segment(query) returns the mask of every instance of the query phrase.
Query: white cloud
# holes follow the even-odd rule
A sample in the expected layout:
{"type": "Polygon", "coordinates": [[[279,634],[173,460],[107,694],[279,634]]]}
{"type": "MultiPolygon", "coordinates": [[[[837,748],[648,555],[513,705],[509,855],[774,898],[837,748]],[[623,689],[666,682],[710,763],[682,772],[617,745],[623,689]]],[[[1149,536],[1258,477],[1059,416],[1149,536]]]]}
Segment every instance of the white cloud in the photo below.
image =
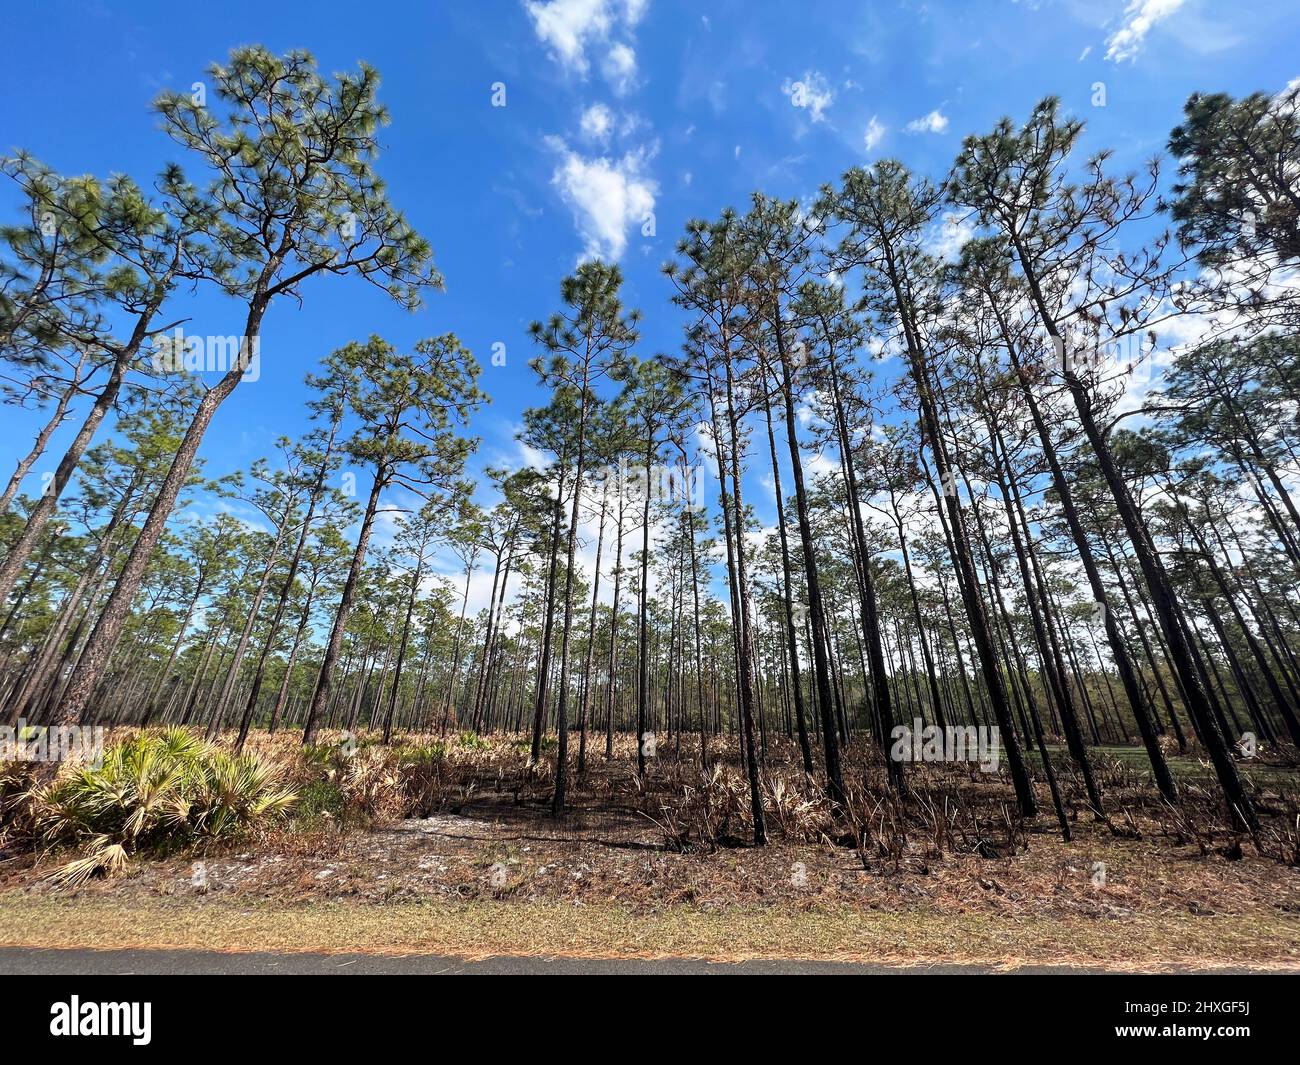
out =
{"type": "Polygon", "coordinates": [[[824,113],[833,102],[833,93],[825,77],[816,71],[806,71],[800,80],[785,79],[780,90],[790,98],[791,104],[796,108],[807,109],[813,122],[824,121],[824,113]]]}
{"type": "Polygon", "coordinates": [[[1106,39],[1107,49],[1105,58],[1117,62],[1134,59],[1141,49],[1147,34],[1156,23],[1170,16],[1183,6],[1184,0],[1131,0],[1124,12],[1123,25],[1106,39]]]}
{"type": "Polygon", "coordinates": [[[964,245],[975,236],[976,227],[973,216],[949,211],[943,213],[942,217],[931,225],[925,236],[925,250],[931,255],[942,260],[949,261],[957,260],[964,245]]]}
{"type": "Polygon", "coordinates": [[[804,461],[804,468],[813,480],[825,479],[833,482],[840,478],[841,474],[839,459],[833,459],[824,452],[815,452],[804,461]]]}
{"type": "Polygon", "coordinates": [[[564,65],[585,73],[588,67],[585,50],[589,38],[605,38],[611,29],[611,19],[606,0],[552,0],[548,3],[528,2],[525,6],[539,38],[550,46],[558,60],[564,65]]]}
{"type": "Polygon", "coordinates": [[[887,128],[878,121],[878,117],[873,115],[868,123],[864,135],[864,150],[869,153],[873,151],[883,138],[887,128]]]}
{"type": "Polygon", "coordinates": [[[584,241],[583,258],[599,257],[617,261],[626,250],[628,226],[640,227],[654,210],[657,184],[644,170],[652,151],[643,150],[628,153],[618,159],[603,157],[587,158],[573,151],[557,138],[551,138],[550,144],[562,157],[552,177],[552,183],[573,213],[576,226],[584,241]]]}
{"type": "Polygon", "coordinates": [[[908,123],[905,128],[908,133],[930,133],[941,134],[946,131],[950,120],[937,109],[908,123]]]}
{"type": "Polygon", "coordinates": [[[613,45],[602,61],[602,71],[606,79],[617,94],[622,95],[635,85],[636,59],[634,50],[629,46],[621,42],[613,45]]]}
{"type": "Polygon", "coordinates": [[[524,5],[539,39],[548,46],[555,59],[566,69],[585,78],[591,67],[588,49],[601,50],[598,60],[601,71],[617,92],[623,93],[633,84],[636,68],[635,52],[630,42],[632,32],[646,11],[650,0],[526,0],[524,5]]]}
{"type": "Polygon", "coordinates": [[[1079,56],[1077,62],[1082,62],[1091,54],[1092,48],[1091,44],[1084,47],[1079,56]]]}
{"type": "Polygon", "coordinates": [[[597,103],[586,109],[583,113],[580,120],[580,128],[583,136],[590,140],[602,143],[607,141],[613,125],[613,116],[609,108],[603,104],[597,103]]]}

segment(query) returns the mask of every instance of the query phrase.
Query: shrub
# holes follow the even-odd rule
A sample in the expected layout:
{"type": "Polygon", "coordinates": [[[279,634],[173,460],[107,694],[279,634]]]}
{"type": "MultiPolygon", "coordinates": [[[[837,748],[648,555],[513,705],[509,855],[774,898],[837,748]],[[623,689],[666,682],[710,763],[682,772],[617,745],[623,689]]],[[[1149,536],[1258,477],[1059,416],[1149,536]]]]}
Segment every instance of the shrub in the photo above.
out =
{"type": "Polygon", "coordinates": [[[446,747],[440,741],[426,744],[402,746],[395,748],[399,761],[405,764],[422,764],[436,762],[446,758],[446,747]]]}
{"type": "Polygon", "coordinates": [[[326,777],[340,790],[347,814],[358,816],[364,821],[383,822],[400,817],[403,805],[400,786],[401,780],[398,760],[391,751],[377,747],[364,747],[350,755],[338,753],[326,777]]]}
{"type": "Polygon", "coordinates": [[[319,778],[310,781],[298,789],[298,800],[294,809],[294,825],[306,828],[320,828],[332,821],[340,821],[345,817],[347,802],[341,789],[331,779],[319,778]]]}
{"type": "Polygon", "coordinates": [[[459,734],[457,742],[460,747],[472,749],[487,749],[490,745],[487,740],[471,730],[462,730],[459,734]]]}
{"type": "Polygon", "coordinates": [[[39,781],[37,763],[5,761],[0,763],[0,848],[15,844],[20,845],[29,844],[35,839],[37,831],[35,822],[33,796],[39,781]]]}
{"type": "Polygon", "coordinates": [[[285,813],[296,802],[296,793],[283,784],[281,769],[250,754],[232,755],[207,744],[183,728],[143,732],[107,749],[100,767],[81,767],[45,786],[35,786],[27,791],[30,815],[40,841],[49,845],[79,846],[83,855],[58,871],[57,878],[77,884],[98,873],[110,875],[123,869],[131,855],[145,850],[163,850],[232,837],[261,829],[285,813]]]}
{"type": "Polygon", "coordinates": [[[325,782],[339,794],[342,806],[341,820],[354,820],[371,824],[390,823],[411,816],[426,816],[441,803],[446,752],[442,743],[393,748],[363,747],[350,754],[336,750],[325,774],[325,782]]]}

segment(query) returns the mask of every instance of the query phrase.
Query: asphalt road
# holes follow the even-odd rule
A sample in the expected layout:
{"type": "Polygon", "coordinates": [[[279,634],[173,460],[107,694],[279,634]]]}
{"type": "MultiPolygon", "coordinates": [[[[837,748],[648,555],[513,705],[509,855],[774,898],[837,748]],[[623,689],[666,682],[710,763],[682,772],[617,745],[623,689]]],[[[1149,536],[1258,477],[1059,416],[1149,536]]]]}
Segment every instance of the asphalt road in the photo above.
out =
{"type": "MultiPolygon", "coordinates": [[[[176,975],[207,974],[230,975],[261,974],[309,975],[326,974],[408,975],[464,974],[469,975],[621,975],[692,975],[933,974],[981,974],[1008,971],[982,965],[899,966],[868,963],[766,960],[723,963],[691,958],[639,959],[597,959],[502,956],[473,961],[451,956],[423,955],[393,956],[366,954],[273,953],[267,952],[233,953],[192,950],[108,950],[0,948],[0,975],[176,975]]],[[[1011,971],[1019,974],[1100,973],[1106,970],[1064,966],[1028,966],[1011,971]]],[[[1247,971],[1225,968],[1201,971],[1228,974],[1247,971]]]]}

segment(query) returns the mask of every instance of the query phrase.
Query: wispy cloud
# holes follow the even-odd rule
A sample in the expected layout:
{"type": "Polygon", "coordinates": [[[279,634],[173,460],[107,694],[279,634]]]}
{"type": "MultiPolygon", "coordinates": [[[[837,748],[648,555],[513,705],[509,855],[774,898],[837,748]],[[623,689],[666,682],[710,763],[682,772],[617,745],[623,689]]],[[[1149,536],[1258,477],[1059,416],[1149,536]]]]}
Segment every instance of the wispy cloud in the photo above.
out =
{"type": "Polygon", "coordinates": [[[807,110],[812,121],[819,122],[824,121],[824,112],[832,105],[834,97],[828,81],[823,75],[813,69],[805,72],[799,80],[785,79],[780,90],[788,97],[794,107],[807,110]]]}
{"type": "Polygon", "coordinates": [[[937,109],[908,123],[905,128],[906,132],[914,134],[921,133],[928,133],[941,134],[947,130],[950,120],[937,109]]]}
{"type": "Polygon", "coordinates": [[[885,126],[879,122],[878,117],[873,115],[869,121],[864,132],[863,142],[865,151],[870,153],[878,146],[887,131],[885,126]]]}
{"type": "Polygon", "coordinates": [[[1131,0],[1124,12],[1122,25],[1106,39],[1106,59],[1117,62],[1132,61],[1141,49],[1148,33],[1155,24],[1169,17],[1182,7],[1186,0],[1131,0]]]}

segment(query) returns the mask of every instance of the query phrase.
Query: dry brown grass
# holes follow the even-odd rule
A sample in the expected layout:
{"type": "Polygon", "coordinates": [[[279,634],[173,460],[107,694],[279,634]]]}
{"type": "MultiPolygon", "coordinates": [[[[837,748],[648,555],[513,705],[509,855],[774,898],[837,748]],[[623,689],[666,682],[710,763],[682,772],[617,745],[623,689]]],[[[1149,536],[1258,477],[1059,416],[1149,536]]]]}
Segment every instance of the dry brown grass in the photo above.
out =
{"type": "Polygon", "coordinates": [[[867,913],[845,906],[797,910],[781,907],[733,907],[722,911],[674,905],[649,914],[612,904],[578,908],[553,902],[371,906],[355,903],[233,905],[213,900],[195,904],[170,899],[126,906],[114,899],[17,898],[0,893],[0,946],[107,948],[153,947],[234,951],[424,953],[480,957],[503,954],[590,957],[701,957],[719,960],[786,958],[918,963],[971,962],[1012,966],[1033,963],[1093,965],[1119,969],[1222,965],[1298,968],[1296,922],[1264,923],[1249,918],[1225,917],[1210,921],[1187,916],[1114,922],[997,919],[984,914],[961,917],[917,907],[867,913]]]}

